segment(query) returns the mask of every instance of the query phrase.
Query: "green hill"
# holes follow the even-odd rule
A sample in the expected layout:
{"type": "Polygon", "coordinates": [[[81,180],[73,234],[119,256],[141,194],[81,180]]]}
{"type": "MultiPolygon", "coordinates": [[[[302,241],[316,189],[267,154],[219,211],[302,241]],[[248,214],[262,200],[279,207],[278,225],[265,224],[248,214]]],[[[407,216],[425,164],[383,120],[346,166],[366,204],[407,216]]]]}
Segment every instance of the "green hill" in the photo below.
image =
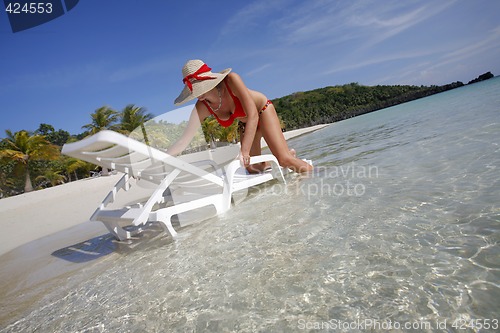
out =
{"type": "Polygon", "coordinates": [[[430,95],[462,86],[462,81],[443,86],[414,86],[404,85],[382,86],[365,86],[354,83],[338,86],[327,87],[305,92],[299,92],[273,100],[278,114],[284,123],[286,131],[324,123],[329,123],[345,119],[430,95]]]}

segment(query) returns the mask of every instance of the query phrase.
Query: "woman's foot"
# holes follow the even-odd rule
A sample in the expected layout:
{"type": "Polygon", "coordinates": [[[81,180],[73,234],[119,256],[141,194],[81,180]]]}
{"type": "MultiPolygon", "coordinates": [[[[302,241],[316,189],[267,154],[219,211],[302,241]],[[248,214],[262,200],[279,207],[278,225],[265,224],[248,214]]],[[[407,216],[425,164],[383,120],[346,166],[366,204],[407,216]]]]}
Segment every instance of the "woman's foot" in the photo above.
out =
{"type": "Polygon", "coordinates": [[[271,169],[271,167],[270,163],[266,162],[262,162],[262,163],[253,164],[249,166],[246,168],[249,173],[251,173],[251,174],[264,172],[270,169],[271,169]]]}

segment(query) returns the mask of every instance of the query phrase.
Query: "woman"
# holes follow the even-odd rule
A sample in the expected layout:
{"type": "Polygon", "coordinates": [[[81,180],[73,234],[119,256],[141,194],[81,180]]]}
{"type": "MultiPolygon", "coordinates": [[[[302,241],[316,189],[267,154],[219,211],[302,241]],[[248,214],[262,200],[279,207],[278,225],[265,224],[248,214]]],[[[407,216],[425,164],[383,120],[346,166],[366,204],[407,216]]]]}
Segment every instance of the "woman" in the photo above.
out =
{"type": "Polygon", "coordinates": [[[275,109],[271,101],[262,93],[248,89],[238,74],[231,72],[231,68],[226,69],[219,73],[214,73],[202,60],[189,60],[182,69],[184,88],[180,95],[175,100],[176,105],[198,98],[185,133],[181,139],[168,152],[174,154],[188,145],[199,125],[203,120],[212,115],[224,127],[230,126],[235,120],[239,121],[241,148],[239,158],[243,165],[251,172],[262,171],[266,165],[249,165],[251,156],[261,155],[261,137],[265,139],[269,148],[282,167],[287,167],[297,172],[306,172],[314,169],[311,165],[296,157],[294,151],[290,151],[282,133],[279,120],[275,109]]]}

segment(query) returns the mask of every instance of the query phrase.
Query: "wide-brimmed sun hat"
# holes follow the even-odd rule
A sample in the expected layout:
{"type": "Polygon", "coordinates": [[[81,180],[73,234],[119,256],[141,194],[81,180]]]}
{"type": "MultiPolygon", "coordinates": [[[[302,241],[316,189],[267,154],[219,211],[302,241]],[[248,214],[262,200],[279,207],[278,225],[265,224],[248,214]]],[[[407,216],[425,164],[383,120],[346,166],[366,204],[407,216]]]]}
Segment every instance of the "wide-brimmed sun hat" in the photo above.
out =
{"type": "Polygon", "coordinates": [[[210,67],[209,67],[201,60],[189,60],[182,69],[183,81],[185,86],[180,95],[175,100],[175,105],[179,105],[194,99],[213,89],[230,73],[232,69],[228,68],[218,73],[212,72],[210,67]]]}

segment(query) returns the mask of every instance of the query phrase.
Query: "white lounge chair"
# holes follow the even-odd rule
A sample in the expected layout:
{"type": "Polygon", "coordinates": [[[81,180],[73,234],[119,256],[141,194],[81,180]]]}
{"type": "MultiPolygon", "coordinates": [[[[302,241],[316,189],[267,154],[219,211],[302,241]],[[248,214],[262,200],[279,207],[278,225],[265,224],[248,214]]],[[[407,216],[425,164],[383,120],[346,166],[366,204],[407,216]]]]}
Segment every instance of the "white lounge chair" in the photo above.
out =
{"type": "Polygon", "coordinates": [[[172,225],[172,216],[209,206],[214,207],[218,215],[226,211],[231,207],[231,200],[235,192],[275,179],[285,183],[282,170],[273,154],[252,157],[250,163],[269,162],[272,167],[269,172],[247,175],[237,159],[222,168],[212,160],[205,160],[188,163],[189,155],[178,158],[123,135],[109,130],[105,130],[77,142],[63,145],[62,153],[103,167],[119,171],[124,174],[112,189],[91,217],[90,221],[101,221],[114,236],[120,240],[130,239],[135,233],[142,231],[142,226],[150,222],[160,222],[175,239],[177,234],[172,225]],[[139,182],[143,188],[150,186],[153,190],[145,199],[134,204],[126,201],[118,202],[117,195],[121,190],[128,191],[132,185],[139,182]],[[126,225],[138,227],[134,232],[123,228],[126,225]],[[109,209],[110,204],[117,202],[120,208],[109,209]]]}

